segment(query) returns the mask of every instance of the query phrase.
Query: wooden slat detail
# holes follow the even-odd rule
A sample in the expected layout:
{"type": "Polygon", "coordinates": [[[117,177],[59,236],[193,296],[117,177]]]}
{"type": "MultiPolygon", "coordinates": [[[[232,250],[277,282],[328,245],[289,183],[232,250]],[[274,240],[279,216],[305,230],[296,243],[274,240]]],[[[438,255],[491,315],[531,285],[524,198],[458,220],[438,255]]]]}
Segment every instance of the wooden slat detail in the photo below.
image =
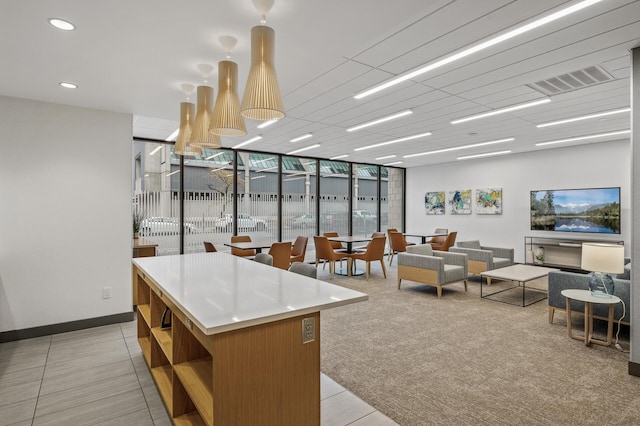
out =
{"type": "Polygon", "coordinates": [[[162,329],[159,327],[155,327],[150,330],[162,350],[168,361],[172,364],[173,355],[172,344],[172,329],[162,329]]]}
{"type": "Polygon", "coordinates": [[[469,260],[468,263],[468,270],[469,274],[471,274],[476,275],[481,273],[487,271],[487,263],[485,262],[474,260],[469,260]]]}
{"type": "Polygon", "coordinates": [[[437,284],[437,271],[420,268],[412,266],[404,265],[398,265],[398,278],[427,284],[437,284]]]}
{"type": "Polygon", "coordinates": [[[172,369],[171,365],[167,364],[162,366],[156,367],[151,369],[151,372],[159,392],[160,396],[161,396],[166,407],[168,407],[170,414],[172,415],[173,388],[172,385],[172,369]]]}
{"type": "Polygon", "coordinates": [[[213,393],[212,359],[210,357],[202,359],[189,361],[174,366],[174,370],[182,385],[198,410],[206,424],[213,425],[213,393]]]}

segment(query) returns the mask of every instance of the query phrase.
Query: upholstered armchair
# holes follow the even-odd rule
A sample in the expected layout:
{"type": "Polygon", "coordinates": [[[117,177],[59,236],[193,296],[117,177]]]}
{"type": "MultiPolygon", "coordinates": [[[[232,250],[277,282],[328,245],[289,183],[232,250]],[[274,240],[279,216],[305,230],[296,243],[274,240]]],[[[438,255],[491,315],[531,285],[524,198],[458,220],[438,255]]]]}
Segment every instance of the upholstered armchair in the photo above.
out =
{"type": "MultiPolygon", "coordinates": [[[[482,246],[478,240],[474,241],[461,241],[456,244],[456,247],[452,247],[448,250],[451,252],[467,254],[468,258],[468,269],[470,274],[476,275],[486,271],[510,266],[514,264],[514,248],[500,248],[496,247],[482,246]]],[[[489,277],[486,284],[491,285],[491,281],[489,277]]]]}
{"type": "Polygon", "coordinates": [[[430,244],[426,244],[407,247],[405,252],[398,253],[397,257],[398,273],[398,289],[400,289],[402,279],[418,282],[436,287],[438,299],[442,297],[442,288],[444,285],[463,282],[465,290],[467,292],[467,279],[468,273],[467,258],[466,254],[455,253],[440,251],[433,251],[430,244]]]}

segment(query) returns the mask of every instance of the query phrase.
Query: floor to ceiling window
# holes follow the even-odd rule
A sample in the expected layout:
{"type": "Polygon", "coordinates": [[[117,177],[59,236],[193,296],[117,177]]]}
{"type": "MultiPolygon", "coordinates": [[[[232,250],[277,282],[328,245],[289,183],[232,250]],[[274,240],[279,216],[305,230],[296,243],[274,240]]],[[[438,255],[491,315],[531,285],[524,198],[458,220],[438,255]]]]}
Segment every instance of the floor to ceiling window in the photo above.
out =
{"type": "Polygon", "coordinates": [[[282,161],[282,240],[294,242],[297,236],[302,235],[308,237],[308,246],[313,247],[313,236],[317,234],[316,225],[317,221],[316,212],[317,201],[316,194],[316,167],[317,161],[313,159],[283,156],[282,161]]]}
{"type": "Polygon", "coordinates": [[[161,141],[135,140],[133,147],[133,211],[143,215],[140,232],[142,239],[157,245],[157,255],[175,254],[204,251],[204,241],[212,242],[219,251],[230,251],[224,244],[229,242],[233,234],[248,235],[255,241],[293,241],[300,235],[309,237],[308,260],[313,254],[313,236],[331,231],[343,235],[369,236],[374,231],[392,226],[402,230],[404,213],[404,170],[373,165],[288,156],[267,153],[204,148],[201,156],[180,158],[173,153],[173,144],[161,141]]]}

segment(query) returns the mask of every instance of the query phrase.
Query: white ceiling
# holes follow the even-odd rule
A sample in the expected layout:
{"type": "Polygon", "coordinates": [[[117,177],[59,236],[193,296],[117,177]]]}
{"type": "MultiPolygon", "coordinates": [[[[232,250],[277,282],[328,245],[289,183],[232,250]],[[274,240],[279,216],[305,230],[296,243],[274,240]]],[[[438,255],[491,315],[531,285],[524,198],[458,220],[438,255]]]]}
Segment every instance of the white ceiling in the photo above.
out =
{"type": "MultiPolygon", "coordinates": [[[[230,147],[260,133],[264,139],[249,145],[248,149],[284,153],[318,142],[322,147],[307,152],[309,156],[327,158],[348,153],[346,160],[378,164],[398,160],[406,167],[453,161],[459,156],[508,149],[514,153],[539,150],[534,143],[630,128],[630,113],[540,129],[534,124],[630,106],[629,49],[640,45],[640,1],[604,0],[586,9],[361,100],[354,99],[352,95],[399,74],[431,62],[573,4],[579,1],[539,0],[396,0],[277,0],[266,22],[276,30],[276,67],[288,117],[262,130],[256,128],[258,122],[247,120],[248,135],[241,138],[223,138],[223,146],[230,147]],[[598,64],[613,77],[612,81],[554,96],[551,103],[453,126],[450,120],[545,97],[526,85],[598,64]],[[514,142],[404,159],[409,154],[509,137],[516,138],[514,142]],[[356,132],[347,132],[346,128],[406,109],[411,107],[413,115],[356,132]],[[358,152],[354,148],[430,131],[429,137],[358,152]],[[294,144],[288,140],[311,131],[315,137],[294,144]],[[395,153],[397,159],[374,160],[395,153]]],[[[239,39],[231,58],[239,64],[239,92],[241,97],[249,66],[251,27],[260,21],[251,0],[168,1],[4,0],[0,2],[1,95],[134,114],[133,136],[164,139],[177,128],[182,83],[203,84],[196,64],[216,64],[225,57],[217,37],[228,34],[239,39]],[[47,23],[49,17],[64,18],[76,24],[76,31],[62,33],[47,23]],[[79,85],[77,90],[62,89],[57,83],[68,80],[79,85]]],[[[215,70],[208,83],[217,86],[215,70]]],[[[597,143],[622,137],[592,140],[597,143]]]]}

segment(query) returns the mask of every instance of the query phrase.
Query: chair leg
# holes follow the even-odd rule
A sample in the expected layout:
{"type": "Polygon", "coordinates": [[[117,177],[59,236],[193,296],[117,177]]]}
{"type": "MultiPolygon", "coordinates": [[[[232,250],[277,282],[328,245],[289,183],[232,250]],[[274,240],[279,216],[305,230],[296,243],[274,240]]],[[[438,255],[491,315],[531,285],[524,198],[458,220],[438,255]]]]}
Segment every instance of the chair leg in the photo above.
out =
{"type": "Polygon", "coordinates": [[[437,288],[437,295],[438,299],[440,299],[442,295],[442,286],[438,285],[437,288]]]}
{"type": "Polygon", "coordinates": [[[491,286],[491,277],[487,277],[487,285],[488,287],[491,286]]]}
{"type": "Polygon", "coordinates": [[[335,261],[329,261],[329,266],[330,278],[332,280],[335,267],[335,261]]]}
{"type": "Polygon", "coordinates": [[[465,278],[464,283],[465,292],[467,292],[467,281],[465,278]]]}
{"type": "Polygon", "coordinates": [[[550,306],[549,307],[549,320],[549,324],[553,324],[554,312],[555,311],[554,307],[550,306]]]}
{"type": "Polygon", "coordinates": [[[368,261],[366,261],[366,268],[365,272],[366,276],[366,281],[370,280],[369,279],[370,271],[370,262],[368,261]]]}
{"type": "Polygon", "coordinates": [[[390,252],[389,261],[389,266],[393,265],[392,264],[394,253],[394,251],[392,251],[390,252]]]}
{"type": "Polygon", "coordinates": [[[402,288],[401,287],[401,279],[399,276],[397,280],[398,285],[398,289],[402,288]]]}
{"type": "MultiPolygon", "coordinates": [[[[352,269],[353,259],[349,257],[347,259],[348,266],[347,264],[348,274],[349,278],[350,277],[352,276],[352,272],[351,267],[352,269]]],[[[342,264],[342,260],[341,258],[341,262],[342,264]]]]}
{"type": "Polygon", "coordinates": [[[380,260],[384,276],[385,280],[387,278],[386,269],[385,265],[383,260],[382,259],[380,260]]]}

